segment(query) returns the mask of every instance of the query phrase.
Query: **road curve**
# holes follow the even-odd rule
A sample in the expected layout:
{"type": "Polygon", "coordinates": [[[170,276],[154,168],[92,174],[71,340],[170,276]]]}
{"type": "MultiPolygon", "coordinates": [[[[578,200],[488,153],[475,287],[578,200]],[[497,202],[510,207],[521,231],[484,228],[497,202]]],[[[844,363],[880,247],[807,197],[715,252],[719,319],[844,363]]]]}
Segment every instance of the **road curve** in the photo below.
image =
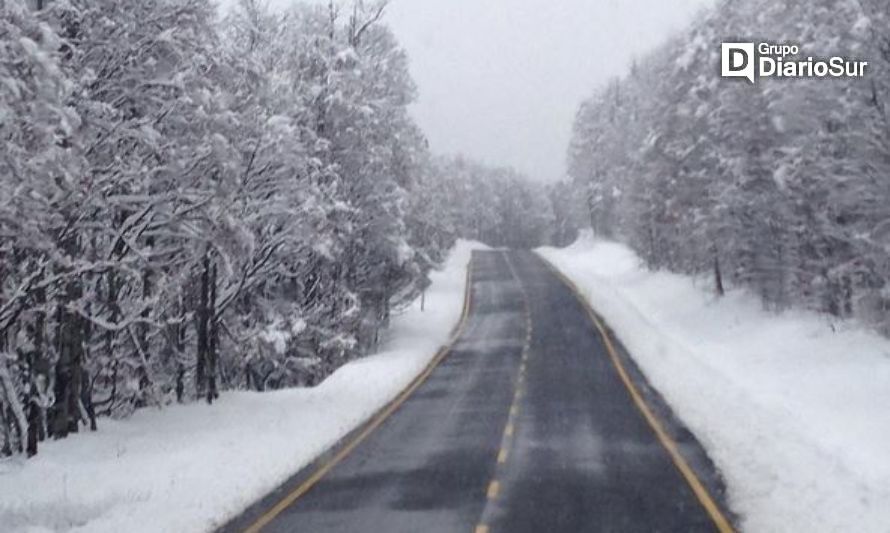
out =
{"type": "Polygon", "coordinates": [[[535,253],[518,251],[475,252],[471,264],[471,306],[464,329],[443,360],[405,402],[360,442],[349,436],[340,446],[338,461],[332,462],[334,450],[219,531],[416,533],[461,532],[673,532],[730,531],[719,476],[692,434],[683,427],[615,340],[606,341],[575,293],[535,253]]]}

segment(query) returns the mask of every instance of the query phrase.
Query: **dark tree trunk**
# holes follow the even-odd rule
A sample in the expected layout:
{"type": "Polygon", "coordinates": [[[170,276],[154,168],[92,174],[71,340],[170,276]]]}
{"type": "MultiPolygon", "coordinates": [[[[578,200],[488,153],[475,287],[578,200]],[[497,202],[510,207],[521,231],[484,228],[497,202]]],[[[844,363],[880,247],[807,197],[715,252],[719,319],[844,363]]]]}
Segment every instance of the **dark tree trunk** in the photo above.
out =
{"type": "Polygon", "coordinates": [[[715,289],[718,296],[724,296],[725,292],[720,262],[719,257],[715,254],[713,259],[714,271],[715,289]]]}
{"type": "Polygon", "coordinates": [[[207,310],[207,314],[209,319],[208,366],[208,377],[207,400],[211,404],[214,399],[218,398],[217,381],[218,357],[218,329],[219,320],[215,315],[217,300],[217,267],[214,263],[211,268],[209,294],[209,305],[207,310]]]}
{"type": "MultiPolygon", "coordinates": [[[[79,403],[80,399],[81,377],[84,355],[84,322],[78,314],[70,311],[68,305],[77,302],[83,295],[82,281],[75,276],[65,283],[64,292],[56,309],[57,323],[56,345],[58,352],[58,358],[55,365],[55,404],[49,419],[49,427],[54,438],[58,439],[66,437],[69,433],[77,432],[80,415],[79,403]]],[[[67,236],[61,243],[62,248],[73,257],[81,253],[76,236],[67,236]]]]}
{"type": "MultiPolygon", "coordinates": [[[[41,399],[47,393],[46,389],[50,371],[50,365],[45,354],[45,333],[46,321],[44,311],[41,310],[35,314],[33,328],[31,335],[34,348],[28,357],[29,381],[29,396],[27,406],[28,429],[26,449],[28,458],[38,454],[38,443],[46,438],[45,424],[46,418],[45,405],[42,404],[41,399]]],[[[35,291],[35,301],[40,309],[46,304],[46,294],[44,289],[35,291]]]]}
{"type": "Polygon", "coordinates": [[[13,438],[12,434],[14,422],[11,422],[13,414],[6,409],[0,406],[0,427],[3,431],[3,445],[0,449],[0,457],[11,456],[14,452],[12,446],[13,438]]]}
{"type": "Polygon", "coordinates": [[[184,397],[185,383],[185,367],[183,363],[183,354],[185,350],[185,331],[186,327],[185,306],[184,302],[180,299],[177,303],[177,310],[178,320],[171,327],[171,334],[172,349],[176,362],[177,369],[175,389],[177,402],[181,403],[184,397]]]}
{"type": "MultiPolygon", "coordinates": [[[[145,307],[140,314],[141,321],[136,327],[136,337],[140,352],[143,354],[146,363],[151,356],[147,340],[148,334],[148,320],[150,316],[151,308],[145,307]]],[[[147,269],[143,272],[142,281],[142,297],[143,301],[147,301],[151,296],[153,289],[152,273],[147,269]]],[[[148,371],[144,368],[143,375],[143,380],[140,384],[140,388],[143,389],[151,384],[148,379],[148,371]]],[[[155,242],[153,238],[149,238],[145,240],[148,247],[153,247],[155,242]]]]}
{"type": "Polygon", "coordinates": [[[204,395],[206,382],[205,369],[209,345],[208,325],[209,323],[209,295],[210,261],[209,254],[205,253],[202,265],[198,313],[196,318],[197,322],[197,350],[196,373],[196,396],[200,398],[204,395]]]}
{"type": "Polygon", "coordinates": [[[182,403],[184,394],[184,366],[180,363],[177,368],[177,373],[175,389],[176,397],[178,403],[182,403]]]}
{"type": "Polygon", "coordinates": [[[80,419],[79,409],[83,352],[82,327],[80,317],[66,310],[62,305],[59,309],[58,341],[59,349],[59,356],[55,370],[55,405],[52,413],[50,426],[52,434],[57,439],[66,437],[70,433],[78,431],[78,423],[80,419]]]}
{"type": "Polygon", "coordinates": [[[39,393],[35,384],[32,383],[27,412],[28,426],[27,442],[26,449],[27,457],[34,457],[38,452],[38,443],[40,439],[40,428],[42,424],[41,408],[39,404],[39,393]]]}
{"type": "Polygon", "coordinates": [[[844,317],[853,317],[853,284],[850,275],[844,275],[842,279],[842,297],[844,317]]]}

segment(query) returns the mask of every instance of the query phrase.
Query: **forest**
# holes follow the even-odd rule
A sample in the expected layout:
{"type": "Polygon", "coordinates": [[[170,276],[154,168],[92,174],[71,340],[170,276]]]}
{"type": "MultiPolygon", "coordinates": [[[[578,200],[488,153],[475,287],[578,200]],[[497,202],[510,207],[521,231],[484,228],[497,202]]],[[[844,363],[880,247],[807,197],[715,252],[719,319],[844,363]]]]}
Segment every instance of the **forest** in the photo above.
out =
{"type": "Polygon", "coordinates": [[[223,390],[313,386],[345,362],[373,351],[390,317],[424,290],[429,270],[437,266],[458,237],[480,239],[491,245],[524,247],[572,239],[574,227],[552,207],[566,188],[540,185],[509,168],[492,168],[461,156],[435,156],[407,109],[416,96],[405,53],[383,21],[386,3],[301,4],[273,13],[256,0],[243,0],[224,14],[209,0],[0,0],[0,455],[37,454],[40,442],[99,427],[102,417],[126,417],[139,408],[200,400],[212,403],[223,390]]]}
{"type": "Polygon", "coordinates": [[[590,226],[598,236],[628,243],[650,268],[695,275],[720,295],[734,287],[755,292],[770,311],[804,307],[837,319],[854,318],[890,334],[890,17],[882,0],[720,0],[667,42],[635,61],[627,73],[596,89],[577,111],[567,158],[568,181],[546,185],[508,167],[494,167],[462,155],[435,154],[408,110],[417,97],[406,54],[385,22],[386,3],[293,3],[288,9],[268,11],[259,0],[239,0],[231,10],[220,11],[212,0],[0,0],[0,456],[37,454],[41,441],[99,428],[102,417],[125,418],[139,408],[216,399],[222,390],[265,390],[316,385],[344,363],[373,352],[391,317],[424,292],[429,277],[459,237],[514,248],[571,244],[580,226],[590,226]],[[804,54],[866,59],[870,68],[863,78],[745,80],[720,78],[720,42],[753,39],[799,45],[804,54]]]}
{"type": "Polygon", "coordinates": [[[635,62],[628,74],[600,88],[578,108],[568,157],[570,178],[586,200],[588,221],[598,234],[630,244],[652,269],[665,269],[707,278],[718,295],[731,286],[755,291],[767,309],[807,308],[842,319],[855,317],[887,334],[890,330],[890,109],[890,14],[883,0],[722,0],[702,12],[692,25],[656,50],[635,62]],[[869,61],[866,77],[823,79],[762,78],[754,85],[743,79],[720,78],[720,42],[754,40],[800,45],[802,56],[859,58],[869,61]]]}

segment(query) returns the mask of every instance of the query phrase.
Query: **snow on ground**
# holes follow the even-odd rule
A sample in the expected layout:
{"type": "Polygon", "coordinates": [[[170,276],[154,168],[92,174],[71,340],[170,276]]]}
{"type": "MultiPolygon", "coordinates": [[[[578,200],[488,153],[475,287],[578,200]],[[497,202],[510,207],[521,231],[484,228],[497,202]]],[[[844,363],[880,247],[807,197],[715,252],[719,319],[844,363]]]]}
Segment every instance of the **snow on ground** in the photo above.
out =
{"type": "Polygon", "coordinates": [[[727,480],[731,508],[741,516],[741,529],[752,532],[890,532],[890,341],[851,322],[831,325],[824,316],[798,311],[777,314],[765,311],[755,297],[742,291],[733,291],[721,300],[688,277],[664,272],[648,272],[630,249],[620,244],[596,241],[587,235],[567,249],[542,249],[538,252],[571,278],[613,329],[649,379],[701,441],[727,480]]]}
{"type": "Polygon", "coordinates": [[[224,394],[213,406],[199,403],[156,410],[144,409],[125,421],[100,420],[100,431],[45,444],[36,458],[0,461],[0,530],[36,532],[52,531],[127,532],[182,532],[210,530],[266,494],[394,398],[428,364],[459,319],[463,303],[466,267],[472,250],[484,246],[460,240],[442,270],[431,273],[432,285],[427,289],[425,311],[421,312],[418,302],[393,320],[383,352],[346,364],[316,388],[262,393],[241,392],[224,394]]]}

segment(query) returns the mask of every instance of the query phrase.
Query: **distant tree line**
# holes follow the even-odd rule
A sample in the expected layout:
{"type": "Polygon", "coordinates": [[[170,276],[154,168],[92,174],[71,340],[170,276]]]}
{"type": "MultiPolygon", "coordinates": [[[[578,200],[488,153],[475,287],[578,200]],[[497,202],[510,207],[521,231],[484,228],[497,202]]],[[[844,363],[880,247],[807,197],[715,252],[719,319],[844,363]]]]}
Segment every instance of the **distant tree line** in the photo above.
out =
{"type": "Polygon", "coordinates": [[[432,158],[420,178],[422,185],[419,189],[421,212],[417,213],[415,219],[426,222],[413,226],[418,230],[428,233],[432,239],[442,241],[436,234],[444,235],[446,242],[451,234],[477,240],[496,247],[530,248],[546,243],[571,241],[575,229],[557,225],[558,210],[564,204],[553,197],[562,185],[535,182],[511,168],[488,166],[463,156],[432,158]]]}
{"type": "Polygon", "coordinates": [[[548,238],[548,209],[526,181],[510,171],[487,171],[468,163],[448,165],[429,155],[424,137],[406,112],[416,93],[404,53],[381,20],[385,4],[357,3],[350,8],[296,4],[281,12],[266,12],[256,0],[243,0],[221,20],[209,0],[62,0],[47,2],[0,1],[0,454],[37,453],[39,442],[97,426],[97,417],[124,417],[137,408],[199,398],[211,403],[224,388],[263,390],[316,383],[346,361],[373,349],[394,308],[412,300],[426,286],[426,272],[440,262],[459,234],[514,246],[531,246],[548,238]],[[469,222],[478,202],[489,217],[469,222]],[[495,174],[497,188],[484,180],[495,174]]]}
{"type": "Polygon", "coordinates": [[[701,14],[691,27],[633,65],[629,74],[602,87],[578,109],[569,155],[571,181],[587,203],[588,222],[598,234],[628,242],[650,267],[713,276],[715,291],[722,292],[724,283],[755,290],[768,308],[782,309],[795,304],[841,317],[858,316],[886,331],[890,330],[890,121],[890,13],[880,0],[723,0],[701,14]],[[798,42],[804,56],[843,56],[870,61],[868,75],[862,79],[762,79],[757,83],[720,77],[721,41],[798,42]]]}

